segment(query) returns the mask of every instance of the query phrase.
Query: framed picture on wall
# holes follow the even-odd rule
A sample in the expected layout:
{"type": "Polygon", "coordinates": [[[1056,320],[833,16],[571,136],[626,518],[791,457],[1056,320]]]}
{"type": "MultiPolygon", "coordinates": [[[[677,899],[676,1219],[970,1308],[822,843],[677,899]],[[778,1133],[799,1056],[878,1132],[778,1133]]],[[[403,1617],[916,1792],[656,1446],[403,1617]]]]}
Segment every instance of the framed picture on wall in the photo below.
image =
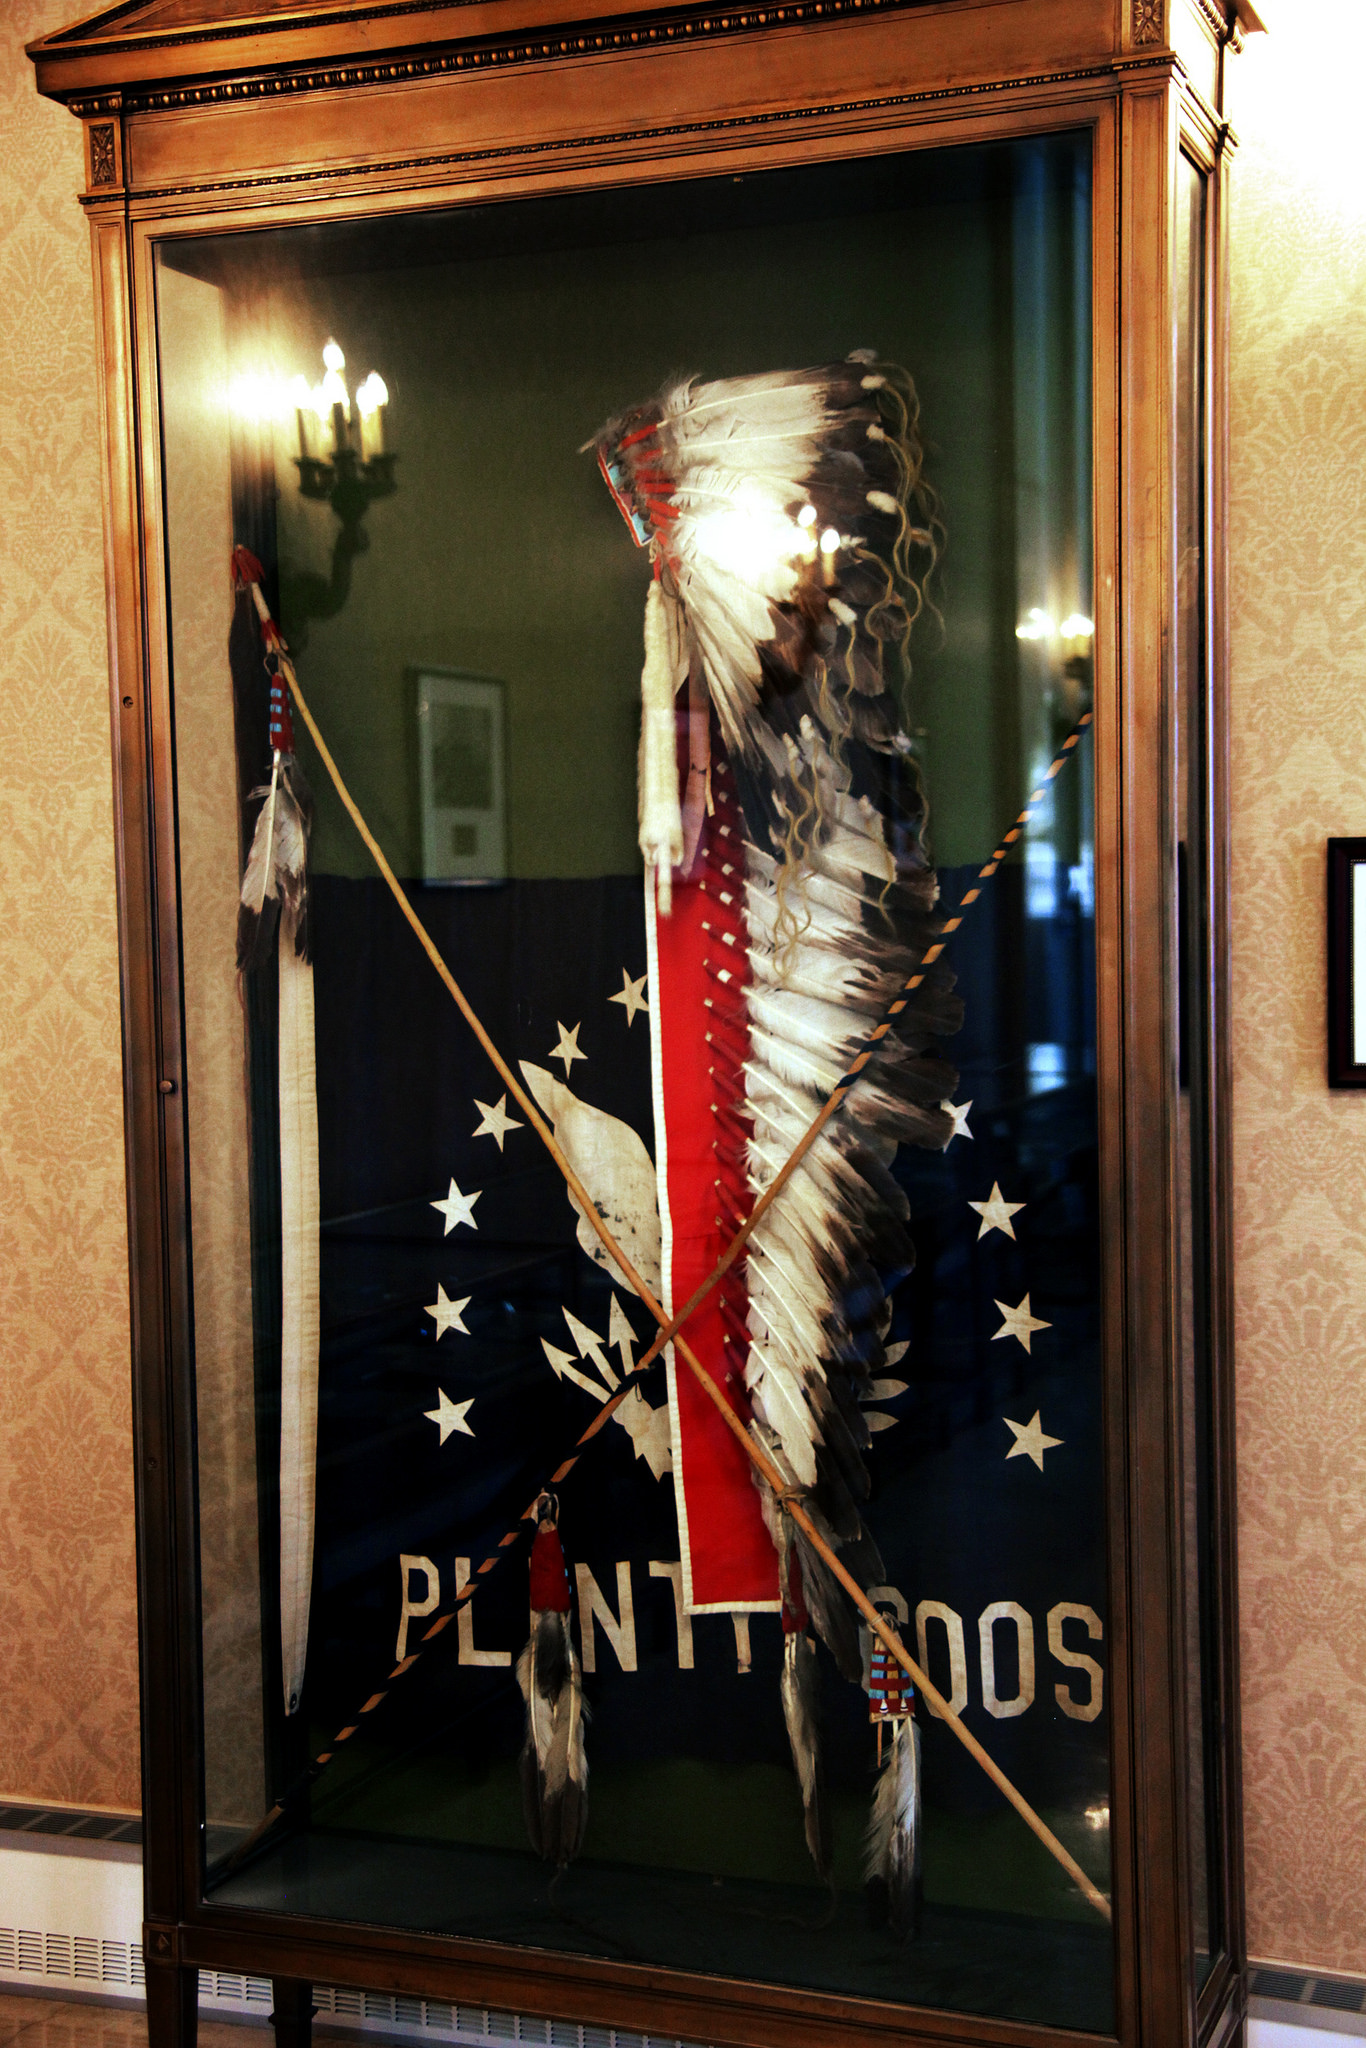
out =
{"type": "Polygon", "coordinates": [[[1366,840],[1328,840],[1327,845],[1327,1086],[1332,1087],[1366,1087],[1366,840]]]}
{"type": "Polygon", "coordinates": [[[504,683],[500,680],[449,668],[426,668],[416,671],[423,879],[429,883],[468,884],[503,880],[507,872],[504,683]]]}
{"type": "Polygon", "coordinates": [[[1334,1088],[1366,1088],[1366,838],[1329,838],[1328,843],[1328,1085],[1334,1088]]]}

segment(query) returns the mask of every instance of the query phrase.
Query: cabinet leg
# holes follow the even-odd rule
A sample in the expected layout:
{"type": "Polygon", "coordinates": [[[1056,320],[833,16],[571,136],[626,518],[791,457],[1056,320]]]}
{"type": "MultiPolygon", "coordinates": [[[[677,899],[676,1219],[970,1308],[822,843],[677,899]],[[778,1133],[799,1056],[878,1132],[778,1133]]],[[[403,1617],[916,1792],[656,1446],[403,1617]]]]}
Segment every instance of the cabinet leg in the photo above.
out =
{"type": "Polygon", "coordinates": [[[317,2009],[314,2005],[312,1983],[300,1980],[275,1978],[272,1982],[274,2008],[271,2017],[271,2024],[275,2030],[276,2048],[311,2048],[311,2021],[317,2009]]]}
{"type": "Polygon", "coordinates": [[[197,1969],[155,1962],[149,1955],[145,1968],[145,1983],[149,2048],[196,2048],[199,1973],[197,1969]]]}

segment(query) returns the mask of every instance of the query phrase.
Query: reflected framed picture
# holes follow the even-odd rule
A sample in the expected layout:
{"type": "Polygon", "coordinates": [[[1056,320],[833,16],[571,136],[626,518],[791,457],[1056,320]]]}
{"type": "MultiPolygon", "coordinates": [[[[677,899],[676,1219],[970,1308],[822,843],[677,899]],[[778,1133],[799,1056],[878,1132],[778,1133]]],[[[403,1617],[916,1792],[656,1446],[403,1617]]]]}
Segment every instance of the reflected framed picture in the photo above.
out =
{"type": "Polygon", "coordinates": [[[1327,843],[1328,863],[1328,1085],[1333,1088],[1366,1088],[1366,838],[1330,838],[1327,843]]]}
{"type": "Polygon", "coordinates": [[[419,748],[420,806],[423,879],[429,883],[478,884],[504,880],[507,871],[504,683],[500,680],[451,668],[423,668],[415,671],[419,748]]]}

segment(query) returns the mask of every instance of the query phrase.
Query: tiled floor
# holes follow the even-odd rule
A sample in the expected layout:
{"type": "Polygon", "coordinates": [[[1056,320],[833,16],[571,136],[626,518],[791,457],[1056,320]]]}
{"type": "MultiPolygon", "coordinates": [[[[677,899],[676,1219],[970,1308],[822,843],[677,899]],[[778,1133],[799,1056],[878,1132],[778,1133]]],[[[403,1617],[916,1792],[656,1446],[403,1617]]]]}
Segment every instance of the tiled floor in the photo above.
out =
{"type": "MultiPolygon", "coordinates": [[[[147,2048],[146,2016],[142,2010],[113,2008],[90,2003],[31,1997],[0,1991],[0,2048],[104,2048],[147,2048]]],[[[258,2048],[258,2029],[201,2018],[198,2030],[199,2048],[258,2048]]]]}

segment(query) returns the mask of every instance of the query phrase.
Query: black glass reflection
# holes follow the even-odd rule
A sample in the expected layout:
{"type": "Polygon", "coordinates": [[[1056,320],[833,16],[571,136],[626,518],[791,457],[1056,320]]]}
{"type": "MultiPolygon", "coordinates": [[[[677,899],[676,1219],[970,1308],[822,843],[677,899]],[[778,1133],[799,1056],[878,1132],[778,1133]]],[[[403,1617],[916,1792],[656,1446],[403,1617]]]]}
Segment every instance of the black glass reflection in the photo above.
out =
{"type": "MultiPolygon", "coordinates": [[[[893,1279],[895,1361],[877,1405],[870,1521],[931,1675],[1096,1881],[1109,1889],[1109,1675],[1100,1375],[1091,640],[1090,142],[1069,137],[167,245],[161,277],[166,388],[182,279],[213,293],[229,381],[263,363],[310,372],[328,334],[387,379],[394,491],[352,511],[300,494],[292,422],[233,415],[232,534],[255,549],[306,690],[358,800],[497,1042],[651,1141],[648,1021],[609,1004],[646,974],[634,785],[642,601],[648,574],[581,445],[601,421],[680,371],[716,376],[820,362],[869,345],[912,370],[947,538],[903,709],[927,787],[944,902],[981,892],[952,953],[967,1020],[950,1046],[969,1129],[942,1154],[899,1154],[917,1263],[893,1279]],[[425,676],[500,690],[506,742],[506,872],[483,888],[432,875],[425,849],[418,709],[425,676]],[[579,1028],[589,1065],[555,1064],[558,1033],[579,1028]],[[1009,1230],[980,1214],[999,1187],[1009,1230]],[[1034,788],[1030,818],[990,862],[1034,788]]],[[[524,1709],[510,1669],[526,1633],[527,1576],[520,1551],[343,1750],[335,1740],[423,1633],[422,1605],[479,1564],[594,1412],[582,1385],[546,1366],[546,1344],[573,1356],[570,1315],[611,1360],[614,1290],[578,1246],[562,1185],[523,1127],[499,1143],[475,1124],[501,1092],[378,880],[306,737],[299,744],[317,800],[313,893],[323,1231],[317,1560],[303,1713],[282,1717],[274,1569],[280,1293],[269,976],[249,989],[256,1474],[260,1706],[228,1690],[228,1593],[206,1627],[210,1897],[231,1904],[428,1929],[1101,2031],[1112,2026],[1111,1935],[942,1726],[926,1715],[925,1914],[919,1940],[897,1944],[865,1921],[860,1854],[875,1753],[866,1695],[827,1672],[822,1684],[837,1845],[833,1896],[810,1868],[777,1698],[781,1638],[775,1614],[679,1616],[670,1569],[679,1556],[674,1497],[615,1426],[562,1491],[567,1550],[594,1588],[590,1827],[583,1857],[558,1881],[527,1851],[516,1775],[524,1709]],[[232,1862],[255,1818],[228,1765],[257,1741],[262,1804],[293,1785],[310,1757],[336,1756],[247,1861],[232,1862]],[[479,1190],[478,1227],[446,1235],[433,1209],[450,1181],[479,1190]],[[439,1284],[466,1328],[438,1339],[429,1310],[439,1284]],[[441,1399],[466,1409],[473,1436],[435,1421],[441,1399]]],[[[260,778],[264,713],[250,711],[258,654],[250,632],[235,654],[241,796],[260,778]]],[[[189,754],[179,772],[182,849],[197,829],[189,754]]],[[[493,776],[457,761],[442,786],[489,793],[493,776]]],[[[171,516],[172,581],[191,515],[171,516]]],[[[628,1306],[629,1344],[644,1348],[646,1318],[628,1306]]],[[[176,688],[193,687],[180,636],[176,688]]]]}

